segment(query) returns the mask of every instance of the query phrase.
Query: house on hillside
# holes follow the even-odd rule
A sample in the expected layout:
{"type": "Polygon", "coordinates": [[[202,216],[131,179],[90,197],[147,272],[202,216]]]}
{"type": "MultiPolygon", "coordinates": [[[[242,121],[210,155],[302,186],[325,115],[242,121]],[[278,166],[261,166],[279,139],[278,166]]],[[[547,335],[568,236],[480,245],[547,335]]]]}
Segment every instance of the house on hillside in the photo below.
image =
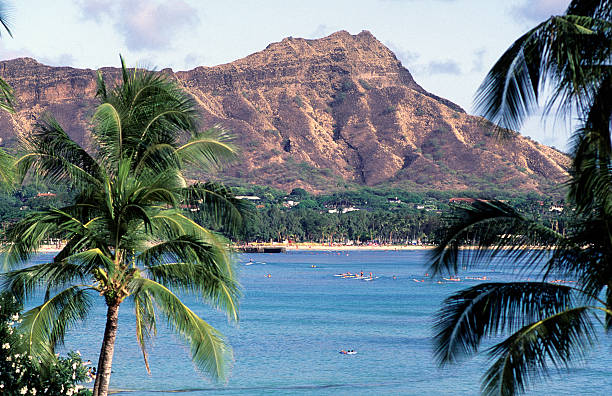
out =
{"type": "Polygon", "coordinates": [[[56,195],[55,193],[47,192],[45,193],[39,193],[38,192],[37,197],[55,197],[56,195]]]}
{"type": "Polygon", "coordinates": [[[251,196],[242,195],[234,197],[237,199],[243,200],[242,199],[246,200],[255,201],[260,200],[261,198],[257,196],[251,196]]]}
{"type": "Polygon", "coordinates": [[[449,198],[449,203],[462,204],[471,204],[475,202],[476,200],[472,198],[465,198],[459,197],[449,198]]]}
{"type": "Polygon", "coordinates": [[[300,202],[301,201],[286,200],[288,201],[284,201],[282,205],[286,208],[290,208],[295,206],[299,204],[300,202]]]}

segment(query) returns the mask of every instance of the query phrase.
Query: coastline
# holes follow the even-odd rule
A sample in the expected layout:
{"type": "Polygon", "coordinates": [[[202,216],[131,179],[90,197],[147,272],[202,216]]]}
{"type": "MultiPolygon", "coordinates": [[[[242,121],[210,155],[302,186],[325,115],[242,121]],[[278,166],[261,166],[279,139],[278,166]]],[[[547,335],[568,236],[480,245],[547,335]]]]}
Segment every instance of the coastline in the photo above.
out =
{"type": "MultiPolygon", "coordinates": [[[[245,246],[259,247],[282,248],[286,251],[339,251],[421,251],[434,249],[435,245],[352,245],[309,243],[289,243],[285,244],[279,243],[265,244],[249,244],[245,246]]],[[[37,251],[40,253],[58,253],[63,249],[64,245],[44,245],[37,251]]],[[[477,249],[477,246],[466,245],[459,248],[461,250],[470,250],[477,249]]],[[[535,250],[547,249],[545,247],[533,246],[528,249],[535,250]]],[[[235,249],[246,245],[231,245],[235,249]]]]}
{"type": "Polygon", "coordinates": [[[263,246],[268,247],[283,248],[287,251],[388,251],[411,250],[429,250],[435,247],[431,245],[346,245],[334,244],[308,243],[290,243],[286,244],[268,244],[248,245],[251,246],[263,246]]]}

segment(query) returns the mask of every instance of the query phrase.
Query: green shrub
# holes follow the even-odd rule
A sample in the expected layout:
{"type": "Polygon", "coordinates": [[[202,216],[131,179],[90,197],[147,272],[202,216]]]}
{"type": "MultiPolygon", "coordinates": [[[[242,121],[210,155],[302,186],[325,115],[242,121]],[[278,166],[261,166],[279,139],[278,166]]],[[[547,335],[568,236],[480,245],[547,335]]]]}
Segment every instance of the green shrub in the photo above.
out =
{"type": "Polygon", "coordinates": [[[359,83],[362,87],[363,89],[368,90],[372,89],[372,86],[366,81],[362,79],[358,79],[359,83]]]}
{"type": "Polygon", "coordinates": [[[296,95],[293,100],[297,105],[300,108],[302,108],[304,104],[302,98],[298,95],[296,95]]]}
{"type": "Polygon", "coordinates": [[[88,381],[87,369],[83,363],[79,352],[70,352],[67,357],[54,357],[53,361],[44,363],[28,354],[25,341],[19,330],[21,306],[9,292],[0,293],[0,394],[7,396],[36,395],[88,395],[92,393],[79,384],[88,381]]]}
{"type": "Polygon", "coordinates": [[[397,107],[392,105],[390,105],[380,114],[385,115],[395,113],[397,111],[397,107]]]}
{"type": "Polygon", "coordinates": [[[355,89],[356,88],[355,84],[351,80],[347,78],[342,81],[341,90],[343,92],[347,92],[355,89]]]}
{"type": "Polygon", "coordinates": [[[346,98],[346,93],[344,92],[338,92],[333,96],[333,100],[330,104],[331,107],[336,107],[342,104],[346,98]]]}

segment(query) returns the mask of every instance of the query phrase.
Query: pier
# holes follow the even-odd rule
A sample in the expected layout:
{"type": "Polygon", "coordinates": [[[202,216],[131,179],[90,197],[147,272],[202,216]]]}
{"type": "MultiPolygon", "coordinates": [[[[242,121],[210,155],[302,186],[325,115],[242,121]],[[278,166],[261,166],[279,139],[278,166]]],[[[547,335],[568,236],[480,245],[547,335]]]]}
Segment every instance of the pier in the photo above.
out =
{"type": "Polygon", "coordinates": [[[241,253],[286,253],[286,247],[282,246],[240,246],[235,248],[235,250],[241,253]]]}

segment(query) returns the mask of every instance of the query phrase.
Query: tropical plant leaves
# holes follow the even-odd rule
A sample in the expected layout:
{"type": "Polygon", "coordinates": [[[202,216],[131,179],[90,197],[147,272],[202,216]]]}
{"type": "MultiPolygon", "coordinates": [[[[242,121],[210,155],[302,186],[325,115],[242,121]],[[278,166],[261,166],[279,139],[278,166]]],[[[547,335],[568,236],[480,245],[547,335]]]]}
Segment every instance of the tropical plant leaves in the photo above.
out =
{"type": "Polygon", "coordinates": [[[490,349],[489,354],[493,360],[493,364],[483,378],[482,394],[488,396],[510,396],[523,393],[528,385],[535,380],[540,380],[548,371],[551,364],[555,367],[567,367],[570,361],[584,357],[595,340],[590,312],[588,307],[577,307],[563,311],[531,324],[527,325],[497,345],[490,349]]]}
{"type": "Polygon", "coordinates": [[[459,291],[445,300],[442,308],[436,317],[435,356],[440,364],[454,363],[462,356],[472,354],[477,351],[483,338],[495,336],[507,332],[513,332],[530,323],[544,319],[566,309],[571,302],[571,287],[541,282],[512,282],[510,283],[484,283],[459,291]]]}
{"type": "Polygon", "coordinates": [[[154,297],[157,306],[167,319],[168,324],[176,330],[191,346],[192,357],[196,365],[202,370],[208,373],[215,379],[223,380],[227,378],[227,370],[232,357],[232,350],[226,343],[222,335],[183,304],[169,289],[158,283],[148,279],[141,278],[134,281],[135,296],[145,292],[154,297]]]}
{"type": "MultiPolygon", "coordinates": [[[[61,344],[67,330],[85,317],[92,303],[93,291],[104,297],[106,304],[120,305],[127,297],[133,303],[136,320],[136,335],[148,371],[148,347],[156,332],[159,313],[191,346],[195,363],[214,378],[225,379],[232,354],[222,335],[185,306],[169,288],[196,294],[215,308],[224,311],[230,320],[238,320],[238,300],[240,293],[233,262],[224,237],[207,229],[185,214],[180,207],[198,202],[201,211],[209,212],[209,217],[230,228],[240,225],[242,203],[224,186],[212,183],[188,186],[182,173],[184,166],[213,168],[235,156],[235,151],[226,132],[215,129],[201,133],[197,127],[197,116],[193,99],[165,75],[137,69],[128,70],[122,58],[122,84],[109,88],[99,74],[97,95],[102,101],[92,120],[96,152],[91,154],[71,139],[57,121],[50,116],[43,118],[33,133],[23,139],[22,144],[26,152],[17,162],[20,178],[32,173],[48,182],[68,185],[78,191],[74,204],[60,209],[53,208],[29,214],[7,230],[5,265],[9,268],[28,260],[48,238],[58,238],[68,241],[52,262],[22,268],[3,274],[2,284],[22,300],[30,298],[36,289],[45,288],[45,303],[27,312],[22,328],[31,336],[31,352],[36,356],[51,355],[55,346],[61,344]]],[[[0,152],[0,161],[11,161],[0,152]]]]}

